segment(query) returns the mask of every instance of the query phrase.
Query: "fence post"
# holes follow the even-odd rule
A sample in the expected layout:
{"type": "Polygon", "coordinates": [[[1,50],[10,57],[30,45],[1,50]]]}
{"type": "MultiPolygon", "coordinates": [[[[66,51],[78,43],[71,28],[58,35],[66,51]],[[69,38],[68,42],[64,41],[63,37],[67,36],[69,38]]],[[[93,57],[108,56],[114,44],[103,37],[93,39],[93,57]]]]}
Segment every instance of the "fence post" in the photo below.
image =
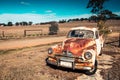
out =
{"type": "Polygon", "coordinates": [[[5,37],[5,34],[3,30],[2,33],[2,37],[5,37]]]}
{"type": "Polygon", "coordinates": [[[24,37],[26,37],[26,30],[24,30],[24,37]]]}
{"type": "Polygon", "coordinates": [[[119,43],[118,47],[120,47],[120,31],[119,34],[119,43]]]}

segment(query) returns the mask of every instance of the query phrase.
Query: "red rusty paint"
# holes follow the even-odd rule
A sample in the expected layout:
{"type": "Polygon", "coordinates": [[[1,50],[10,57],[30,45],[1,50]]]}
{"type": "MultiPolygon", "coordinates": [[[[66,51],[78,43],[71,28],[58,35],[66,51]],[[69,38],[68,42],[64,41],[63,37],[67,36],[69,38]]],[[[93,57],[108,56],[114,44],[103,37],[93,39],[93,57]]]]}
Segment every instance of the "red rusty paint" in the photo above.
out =
{"type": "Polygon", "coordinates": [[[83,52],[84,49],[95,49],[95,45],[96,46],[93,39],[81,39],[77,38],[73,38],[71,39],[67,39],[64,43],[64,49],[62,50],[67,51],[67,50],[73,53],[73,55],[77,55],[80,56],[83,52]],[[92,42],[91,43],[91,41],[92,41],[92,42]]]}
{"type": "Polygon", "coordinates": [[[54,49],[53,47],[53,51],[56,53],[62,53],[62,45],[57,45],[54,49]]]}

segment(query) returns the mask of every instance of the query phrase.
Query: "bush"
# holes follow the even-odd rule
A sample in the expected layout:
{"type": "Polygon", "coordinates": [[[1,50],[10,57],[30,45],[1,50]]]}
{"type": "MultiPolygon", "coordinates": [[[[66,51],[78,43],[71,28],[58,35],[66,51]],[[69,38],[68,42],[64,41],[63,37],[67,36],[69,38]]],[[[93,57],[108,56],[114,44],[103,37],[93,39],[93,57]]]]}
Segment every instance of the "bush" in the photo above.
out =
{"type": "Polygon", "coordinates": [[[58,27],[58,23],[56,22],[51,22],[51,26],[49,28],[49,35],[54,35],[58,33],[59,28],[58,27]]]}

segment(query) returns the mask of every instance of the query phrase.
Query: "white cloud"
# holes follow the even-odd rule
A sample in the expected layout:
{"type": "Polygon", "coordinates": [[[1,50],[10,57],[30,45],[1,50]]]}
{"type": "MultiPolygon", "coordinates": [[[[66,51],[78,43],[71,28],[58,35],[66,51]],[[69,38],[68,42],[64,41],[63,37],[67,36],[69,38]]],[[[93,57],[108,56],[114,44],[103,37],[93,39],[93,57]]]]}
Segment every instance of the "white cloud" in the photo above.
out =
{"type": "Polygon", "coordinates": [[[84,14],[80,15],[68,16],[63,17],[59,16],[59,19],[68,19],[81,18],[88,18],[93,14],[84,14]]]}
{"type": "Polygon", "coordinates": [[[20,1],[20,4],[25,5],[30,5],[30,3],[22,1],[21,3],[20,1]]]}
{"type": "Polygon", "coordinates": [[[35,23],[42,22],[51,21],[49,20],[54,20],[54,19],[56,16],[57,15],[53,13],[51,14],[37,14],[27,13],[25,14],[1,14],[0,17],[0,23],[6,23],[10,21],[14,23],[16,22],[27,21],[33,21],[35,23]]]}
{"type": "Polygon", "coordinates": [[[49,13],[53,12],[51,11],[53,10],[47,10],[44,12],[49,13]]]}
{"type": "Polygon", "coordinates": [[[63,19],[67,19],[68,21],[68,19],[79,18],[87,18],[91,16],[91,14],[76,15],[72,16],[57,16],[56,13],[42,14],[28,13],[24,14],[0,14],[0,23],[6,23],[10,21],[14,23],[17,22],[25,21],[29,22],[27,21],[32,21],[34,23],[46,22],[51,21],[58,21],[63,19]]]}
{"type": "Polygon", "coordinates": [[[119,16],[120,16],[120,12],[112,12],[118,15],[119,16]]]}

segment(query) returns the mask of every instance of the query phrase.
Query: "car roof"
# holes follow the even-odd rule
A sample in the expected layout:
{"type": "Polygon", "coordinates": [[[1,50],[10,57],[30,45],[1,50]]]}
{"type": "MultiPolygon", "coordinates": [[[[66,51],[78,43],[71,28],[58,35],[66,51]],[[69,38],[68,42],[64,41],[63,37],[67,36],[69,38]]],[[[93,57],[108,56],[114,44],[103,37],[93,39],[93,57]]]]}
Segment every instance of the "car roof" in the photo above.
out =
{"type": "Polygon", "coordinates": [[[76,30],[80,29],[85,30],[97,31],[99,29],[96,27],[90,27],[82,26],[78,26],[80,27],[71,28],[71,30],[76,30]]]}

